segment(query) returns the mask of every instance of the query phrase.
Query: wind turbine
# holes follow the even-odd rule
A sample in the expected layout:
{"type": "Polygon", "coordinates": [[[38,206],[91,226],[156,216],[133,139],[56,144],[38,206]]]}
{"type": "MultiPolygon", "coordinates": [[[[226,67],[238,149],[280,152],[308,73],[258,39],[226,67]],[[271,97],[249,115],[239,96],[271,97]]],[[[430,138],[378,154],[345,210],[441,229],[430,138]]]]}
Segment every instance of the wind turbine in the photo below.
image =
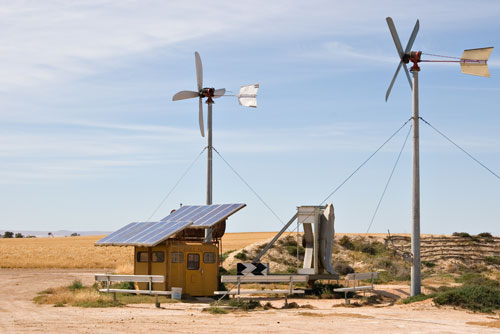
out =
{"type": "Polygon", "coordinates": [[[403,67],[412,91],[412,105],[413,148],[412,205],[412,222],[411,245],[412,256],[411,279],[411,297],[421,293],[420,249],[420,181],[419,158],[419,101],[418,84],[419,62],[456,62],[461,64],[462,73],[486,77],[489,77],[489,71],[487,65],[487,61],[492,51],[493,47],[465,50],[461,58],[453,57],[443,57],[446,58],[451,58],[456,60],[422,60],[422,51],[411,51],[411,50],[419,29],[419,21],[417,20],[412,33],[404,50],[403,49],[393,21],[391,17],[387,17],[386,20],[400,59],[399,65],[386,93],[385,99],[387,100],[401,67],[403,67]],[[410,61],[414,64],[410,69],[413,76],[413,83],[410,77],[407,65],[410,61]]]}
{"type": "MultiPolygon", "coordinates": [[[[202,137],[204,137],[203,104],[203,99],[206,98],[206,104],[208,105],[207,122],[208,135],[207,140],[207,181],[206,204],[211,206],[212,202],[212,183],[213,179],[212,160],[213,147],[212,142],[212,110],[214,102],[212,98],[218,98],[224,96],[236,96],[234,95],[225,95],[226,91],[225,88],[216,89],[203,87],[203,73],[202,62],[199,53],[195,51],[195,60],[197,84],[197,91],[188,91],[186,90],[176,93],[171,100],[175,101],[192,98],[198,98],[199,112],[199,126],[202,137]]],[[[240,92],[237,96],[239,100],[240,105],[257,108],[256,98],[259,84],[252,84],[254,85],[243,86],[240,88],[240,92]]],[[[211,229],[207,229],[205,240],[207,242],[211,242],[212,233],[211,229]]]]}

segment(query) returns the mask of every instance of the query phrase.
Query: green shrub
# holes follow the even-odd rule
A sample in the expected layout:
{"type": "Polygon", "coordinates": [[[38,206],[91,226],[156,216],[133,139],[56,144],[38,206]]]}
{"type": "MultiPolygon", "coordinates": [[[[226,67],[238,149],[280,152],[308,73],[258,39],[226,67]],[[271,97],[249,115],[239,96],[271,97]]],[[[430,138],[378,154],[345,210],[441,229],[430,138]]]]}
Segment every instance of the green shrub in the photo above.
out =
{"type": "Polygon", "coordinates": [[[410,280],[410,274],[409,270],[405,267],[393,267],[392,266],[391,271],[383,271],[379,272],[379,274],[378,278],[374,280],[375,285],[376,284],[384,284],[389,283],[395,281],[406,281],[410,280]]]}
{"type": "Polygon", "coordinates": [[[247,300],[230,299],[228,303],[229,306],[237,308],[244,310],[252,310],[256,308],[261,306],[260,302],[252,300],[246,301],[247,300]]]}
{"type": "Polygon", "coordinates": [[[403,299],[402,302],[403,304],[407,304],[421,301],[429,299],[435,297],[436,294],[427,294],[429,295],[424,294],[420,294],[415,296],[414,296],[403,299]]]}
{"type": "Polygon", "coordinates": [[[393,265],[393,261],[390,259],[385,257],[380,259],[375,263],[375,267],[385,269],[390,269],[393,265]]]}
{"type": "Polygon", "coordinates": [[[484,262],[489,265],[500,265],[500,256],[488,256],[484,258],[484,262]]]}
{"type": "Polygon", "coordinates": [[[466,273],[455,279],[456,282],[461,283],[465,286],[486,286],[494,288],[500,288],[500,282],[485,277],[480,274],[476,273],[466,273]]]}
{"type": "Polygon", "coordinates": [[[219,267],[219,276],[224,275],[236,275],[237,273],[237,268],[235,267],[231,268],[228,270],[227,270],[223,267],[219,267]]]}
{"type": "Polygon", "coordinates": [[[360,251],[367,254],[372,255],[376,255],[376,249],[370,244],[361,244],[359,250],[360,251]]]}
{"type": "Polygon", "coordinates": [[[212,314],[226,314],[229,312],[225,309],[221,308],[217,306],[210,306],[207,311],[212,314]]]}
{"type": "Polygon", "coordinates": [[[437,265],[433,262],[429,261],[421,261],[422,265],[426,266],[424,267],[432,268],[436,266],[437,265]]]}
{"type": "Polygon", "coordinates": [[[290,238],[282,239],[280,240],[283,240],[283,245],[292,246],[298,246],[298,244],[296,240],[292,238],[288,237],[290,238]]]}
{"type": "Polygon", "coordinates": [[[74,291],[79,290],[84,288],[84,287],[80,280],[74,280],[70,286],[69,287],[68,286],[69,290],[74,291]]]}
{"type": "MultiPolygon", "coordinates": [[[[334,289],[344,287],[343,285],[335,284],[324,284],[320,282],[315,282],[313,287],[311,291],[312,294],[318,296],[319,298],[326,299],[333,299],[344,298],[344,292],[335,292],[334,289]]],[[[346,293],[348,298],[352,298],[354,295],[354,293],[350,291],[346,293]]]]}
{"type": "Polygon", "coordinates": [[[340,245],[345,248],[349,250],[354,250],[355,248],[354,244],[348,236],[344,235],[339,241],[339,245],[340,245]]]}
{"type": "Polygon", "coordinates": [[[378,277],[374,281],[375,284],[385,284],[394,281],[394,276],[391,272],[385,271],[380,271],[378,277]]]}
{"type": "Polygon", "coordinates": [[[121,302],[112,300],[108,300],[99,298],[95,301],[77,301],[71,304],[73,306],[88,308],[93,308],[114,307],[120,307],[125,305],[121,302]]]}
{"type": "Polygon", "coordinates": [[[472,238],[472,237],[469,233],[465,232],[455,232],[451,235],[454,236],[465,238],[472,238]]]}
{"type": "Polygon", "coordinates": [[[488,232],[481,232],[483,233],[479,233],[477,236],[477,237],[486,238],[493,238],[492,234],[488,232]]]}
{"type": "Polygon", "coordinates": [[[488,313],[500,309],[500,289],[488,286],[467,285],[458,288],[454,288],[437,295],[433,300],[438,305],[449,305],[461,307],[475,311],[486,312],[488,313]]]}
{"type": "Polygon", "coordinates": [[[342,275],[346,275],[350,273],[354,273],[354,270],[349,264],[340,262],[339,263],[335,263],[334,267],[334,271],[339,274],[342,275]]]}
{"type": "Polygon", "coordinates": [[[301,246],[297,246],[296,244],[294,245],[290,245],[286,246],[287,252],[292,256],[297,256],[297,251],[299,256],[299,257],[304,255],[305,253],[305,249],[301,246]]]}
{"type": "Polygon", "coordinates": [[[285,303],[282,307],[282,309],[294,309],[301,308],[299,304],[295,302],[291,302],[289,303],[285,303]]]}
{"type": "Polygon", "coordinates": [[[234,257],[240,260],[244,260],[243,261],[248,259],[247,254],[245,252],[241,251],[242,252],[237,253],[234,257]]]}
{"type": "Polygon", "coordinates": [[[135,288],[134,283],[132,282],[121,282],[120,285],[120,289],[134,290],[135,288]]]}
{"type": "Polygon", "coordinates": [[[236,250],[230,250],[225,252],[220,256],[220,261],[221,263],[225,261],[230,254],[236,250]]]}

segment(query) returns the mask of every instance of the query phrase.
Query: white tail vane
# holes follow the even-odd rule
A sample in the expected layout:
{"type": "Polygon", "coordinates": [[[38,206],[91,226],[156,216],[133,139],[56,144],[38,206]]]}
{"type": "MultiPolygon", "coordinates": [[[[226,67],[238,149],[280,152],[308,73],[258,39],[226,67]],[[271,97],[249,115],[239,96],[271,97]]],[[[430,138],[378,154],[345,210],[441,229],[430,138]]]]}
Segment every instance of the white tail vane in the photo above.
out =
{"type": "Polygon", "coordinates": [[[462,73],[467,74],[485,77],[490,77],[489,68],[488,70],[487,62],[492,52],[493,47],[489,47],[485,48],[481,48],[464,50],[460,63],[461,67],[462,73]]]}
{"type": "Polygon", "coordinates": [[[253,85],[249,85],[243,86],[241,87],[239,92],[238,97],[239,104],[243,106],[256,108],[257,106],[257,99],[256,101],[257,93],[259,88],[259,84],[251,84],[253,85]]]}

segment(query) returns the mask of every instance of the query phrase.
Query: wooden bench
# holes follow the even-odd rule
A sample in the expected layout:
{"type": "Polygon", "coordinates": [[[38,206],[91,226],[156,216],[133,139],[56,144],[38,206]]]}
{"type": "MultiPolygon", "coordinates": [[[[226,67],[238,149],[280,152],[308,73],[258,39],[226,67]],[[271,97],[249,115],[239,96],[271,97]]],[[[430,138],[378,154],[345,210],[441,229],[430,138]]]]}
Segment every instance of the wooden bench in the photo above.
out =
{"type": "MultiPolygon", "coordinates": [[[[221,276],[221,283],[237,283],[236,291],[231,290],[227,291],[214,291],[214,295],[231,295],[240,296],[246,294],[283,294],[287,295],[298,294],[303,294],[305,290],[297,290],[293,288],[293,283],[303,282],[307,282],[309,278],[307,275],[237,275],[233,276],[221,276]],[[284,282],[289,283],[289,289],[279,289],[257,290],[241,290],[241,283],[282,283],[284,282]]],[[[285,302],[287,301],[285,296],[285,302]]]]}
{"type": "Polygon", "coordinates": [[[155,295],[156,299],[155,303],[156,307],[160,307],[160,304],[158,300],[158,295],[170,295],[173,293],[170,291],[164,291],[152,290],[152,283],[164,283],[165,277],[161,275],[124,275],[102,274],[95,274],[95,280],[97,281],[106,282],[106,289],[99,289],[100,293],[101,292],[113,293],[114,300],[116,301],[116,293],[129,293],[142,294],[155,295]],[[110,288],[112,282],[129,282],[148,283],[148,290],[124,289],[120,289],[110,288]]]}
{"type": "Polygon", "coordinates": [[[335,292],[344,292],[345,296],[345,304],[350,304],[347,297],[347,293],[350,292],[373,290],[374,288],[373,281],[378,277],[379,273],[377,272],[368,272],[366,273],[355,273],[347,274],[345,280],[347,287],[334,289],[335,292]],[[371,280],[371,284],[364,286],[360,286],[360,280],[371,280]],[[352,281],[352,286],[349,285],[352,281]]]}

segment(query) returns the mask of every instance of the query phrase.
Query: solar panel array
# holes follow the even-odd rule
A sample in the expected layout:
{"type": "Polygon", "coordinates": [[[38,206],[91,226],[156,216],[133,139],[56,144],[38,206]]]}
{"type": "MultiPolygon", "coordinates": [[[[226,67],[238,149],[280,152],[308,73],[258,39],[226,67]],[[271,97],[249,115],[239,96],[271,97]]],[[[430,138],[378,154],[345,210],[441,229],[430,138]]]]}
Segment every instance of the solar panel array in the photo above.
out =
{"type": "Polygon", "coordinates": [[[140,246],[151,247],[157,245],[176,233],[192,225],[192,221],[182,220],[174,222],[167,222],[163,221],[157,222],[137,222],[131,223],[116,231],[95,243],[95,245],[106,246],[114,245],[115,246],[140,246]]]}
{"type": "Polygon", "coordinates": [[[191,221],[194,223],[189,227],[194,228],[208,228],[224,220],[247,205],[247,204],[238,203],[234,204],[225,204],[207,205],[183,206],[161,220],[167,222],[191,221]]]}

